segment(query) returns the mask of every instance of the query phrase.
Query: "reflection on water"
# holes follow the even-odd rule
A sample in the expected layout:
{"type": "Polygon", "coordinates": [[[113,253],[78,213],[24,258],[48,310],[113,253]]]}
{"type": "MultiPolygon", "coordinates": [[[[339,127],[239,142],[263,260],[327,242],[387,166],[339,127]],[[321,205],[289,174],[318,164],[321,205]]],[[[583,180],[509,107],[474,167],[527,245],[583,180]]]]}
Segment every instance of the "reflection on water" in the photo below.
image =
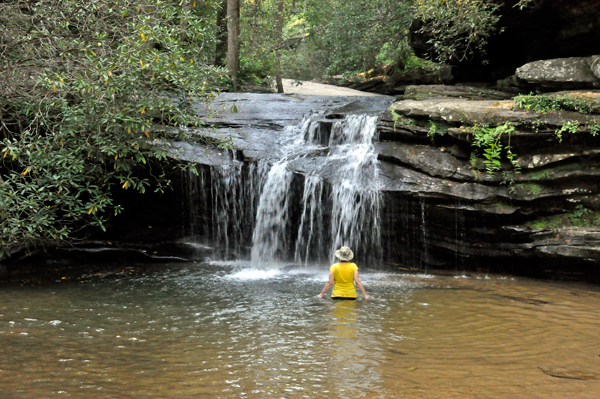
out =
{"type": "Polygon", "coordinates": [[[452,277],[363,272],[360,277],[373,300],[337,301],[316,298],[326,280],[328,270],[287,267],[276,270],[252,270],[247,263],[177,264],[139,277],[78,283],[59,283],[47,286],[2,288],[0,294],[0,397],[7,398],[257,398],[596,398],[600,397],[600,341],[597,336],[600,323],[600,291],[597,287],[482,276],[452,277]]]}

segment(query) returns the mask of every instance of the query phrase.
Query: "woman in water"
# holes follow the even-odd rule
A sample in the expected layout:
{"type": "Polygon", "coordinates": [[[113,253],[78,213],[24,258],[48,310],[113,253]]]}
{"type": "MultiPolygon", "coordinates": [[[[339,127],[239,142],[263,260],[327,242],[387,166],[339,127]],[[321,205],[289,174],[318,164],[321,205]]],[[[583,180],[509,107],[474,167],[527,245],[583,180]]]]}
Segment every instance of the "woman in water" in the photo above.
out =
{"type": "Polygon", "coordinates": [[[355,300],[357,296],[355,285],[359,288],[365,300],[369,298],[359,278],[358,269],[357,265],[349,262],[353,257],[353,252],[349,247],[344,246],[335,251],[335,256],[341,261],[331,266],[328,280],[318,297],[321,299],[333,284],[334,286],[331,297],[333,299],[346,299],[355,300]]]}

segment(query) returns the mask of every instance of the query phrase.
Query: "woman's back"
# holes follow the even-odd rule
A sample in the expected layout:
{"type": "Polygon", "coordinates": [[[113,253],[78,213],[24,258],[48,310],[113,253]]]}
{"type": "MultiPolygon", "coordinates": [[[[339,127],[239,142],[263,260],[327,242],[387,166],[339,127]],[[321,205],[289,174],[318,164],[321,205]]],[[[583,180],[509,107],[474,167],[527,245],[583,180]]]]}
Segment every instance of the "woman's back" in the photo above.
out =
{"type": "Polygon", "coordinates": [[[354,283],[354,272],[359,269],[356,264],[347,262],[333,264],[330,269],[334,276],[334,286],[332,294],[332,298],[339,297],[352,298],[356,298],[357,294],[354,283]]]}
{"type": "Polygon", "coordinates": [[[335,251],[335,255],[341,262],[332,265],[330,271],[328,279],[322,291],[317,297],[322,298],[331,286],[334,286],[331,298],[338,298],[357,299],[357,294],[355,284],[360,289],[365,300],[369,298],[359,278],[358,268],[356,264],[350,262],[354,256],[352,251],[348,246],[344,246],[335,251]]]}

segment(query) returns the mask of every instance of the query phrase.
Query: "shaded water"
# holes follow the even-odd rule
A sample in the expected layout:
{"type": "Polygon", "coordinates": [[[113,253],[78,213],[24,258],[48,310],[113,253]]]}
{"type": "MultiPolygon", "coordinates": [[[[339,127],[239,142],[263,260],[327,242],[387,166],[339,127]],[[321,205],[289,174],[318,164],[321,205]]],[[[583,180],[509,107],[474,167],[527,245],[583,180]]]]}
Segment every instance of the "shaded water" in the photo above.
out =
{"type": "Polygon", "coordinates": [[[600,398],[600,343],[597,336],[600,323],[600,289],[596,287],[483,276],[456,278],[451,276],[411,275],[363,271],[361,277],[372,301],[344,301],[320,300],[315,297],[326,280],[327,268],[311,269],[288,267],[277,270],[253,270],[246,263],[224,263],[169,265],[145,275],[80,283],[59,283],[42,286],[1,288],[0,293],[0,397],[25,399],[56,398],[404,398],[600,398]]]}

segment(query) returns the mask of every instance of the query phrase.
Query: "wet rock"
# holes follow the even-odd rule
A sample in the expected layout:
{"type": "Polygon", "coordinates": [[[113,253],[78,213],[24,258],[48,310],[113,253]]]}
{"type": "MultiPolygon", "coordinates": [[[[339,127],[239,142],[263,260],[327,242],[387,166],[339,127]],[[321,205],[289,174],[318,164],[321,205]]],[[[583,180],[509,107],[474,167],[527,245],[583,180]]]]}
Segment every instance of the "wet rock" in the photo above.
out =
{"type": "Polygon", "coordinates": [[[496,188],[487,185],[468,182],[461,183],[448,179],[435,178],[419,171],[386,162],[382,162],[380,166],[380,174],[382,189],[391,192],[396,191],[417,194],[431,198],[441,198],[454,201],[455,199],[473,201],[480,201],[493,199],[499,197],[509,197],[507,187],[496,188]]]}
{"type": "Polygon", "coordinates": [[[600,153],[600,149],[596,148],[591,148],[583,146],[573,146],[566,145],[562,146],[547,148],[542,148],[519,156],[516,161],[520,168],[531,169],[539,168],[554,163],[566,160],[574,157],[593,156],[600,153]]]}
{"type": "Polygon", "coordinates": [[[526,123],[532,123],[538,120],[538,116],[534,113],[519,112],[513,109],[514,102],[510,101],[495,101],[491,100],[479,101],[472,101],[464,99],[456,99],[434,98],[421,101],[413,100],[406,100],[397,102],[392,105],[391,110],[403,116],[417,118],[425,118],[445,122],[452,126],[471,125],[478,123],[481,124],[500,124],[508,121],[521,124],[526,123]]]}
{"type": "MultiPolygon", "coordinates": [[[[391,115],[382,114],[381,122],[386,142],[376,144],[381,167],[382,187],[387,198],[403,198],[388,202],[399,210],[386,209],[384,219],[414,231],[400,240],[405,243],[404,252],[420,248],[413,259],[437,267],[444,267],[455,262],[497,268],[502,259],[516,265],[509,270],[514,273],[536,270],[541,275],[555,274],[568,278],[590,274],[589,268],[600,263],[598,228],[592,223],[600,223],[600,217],[593,213],[600,209],[600,153],[597,149],[600,142],[592,133],[592,127],[599,122],[597,116],[566,112],[538,113],[515,109],[513,101],[471,100],[447,97],[431,97],[421,100],[405,100],[396,102],[390,107],[391,115]],[[470,155],[484,156],[474,146],[473,127],[481,125],[494,127],[508,121],[516,128],[511,135],[501,138],[502,145],[510,145],[521,173],[513,173],[510,163],[503,162],[500,171],[490,176],[479,162],[473,163],[470,155]],[[568,121],[580,127],[576,133],[569,133],[560,141],[556,133],[568,121]],[[407,219],[400,209],[417,214],[407,219]],[[572,269],[559,271],[562,266],[571,265],[572,269]],[[412,125],[413,131],[408,134],[405,127],[412,125]],[[578,223],[583,227],[574,228],[570,223],[578,223]]],[[[562,92],[555,95],[580,95],[580,92],[562,92]]],[[[393,236],[394,232],[386,227],[383,234],[393,236]]]]}
{"type": "MultiPolygon", "coordinates": [[[[600,122],[600,116],[561,112],[540,114],[515,109],[511,100],[478,100],[479,96],[497,95],[486,91],[435,86],[418,89],[410,93],[429,93],[424,100],[409,99],[395,102],[389,97],[358,98],[272,95],[225,95],[212,105],[222,111],[205,115],[212,125],[208,130],[186,130],[191,141],[174,144],[171,155],[175,158],[198,163],[203,177],[192,190],[188,175],[177,172],[170,175],[175,191],[134,196],[119,189],[117,194],[126,211],[108,223],[117,227],[110,237],[100,234],[102,242],[137,243],[131,248],[119,243],[120,253],[108,244],[68,251],[72,256],[104,254],[109,257],[116,254],[145,260],[153,246],[170,241],[174,243],[172,249],[157,251],[158,256],[180,256],[191,248],[181,240],[189,234],[185,227],[188,218],[194,218],[199,225],[210,224],[214,215],[194,214],[200,202],[207,201],[209,207],[217,194],[242,196],[240,187],[211,186],[211,174],[229,166],[241,171],[235,178],[243,181],[259,159],[279,159],[286,125],[296,125],[308,114],[322,124],[325,144],[327,130],[346,114],[367,112],[380,115],[378,128],[380,141],[374,145],[379,161],[381,243],[386,261],[410,269],[437,268],[499,271],[540,276],[557,276],[600,279],[600,139],[590,134],[590,126],[600,122]],[[517,128],[510,137],[503,137],[501,143],[513,147],[520,173],[513,173],[512,167],[505,159],[498,173],[490,175],[471,156],[474,150],[472,126],[483,123],[494,126],[509,121],[517,128]],[[233,151],[222,151],[196,142],[200,134],[230,138],[233,151]],[[555,131],[567,121],[575,121],[579,127],[577,134],[565,133],[560,143],[555,131]],[[232,113],[230,105],[237,103],[238,113],[232,113]],[[458,98],[463,95],[473,94],[472,99],[458,98]],[[191,204],[182,202],[186,194],[191,204]]],[[[335,180],[342,165],[328,159],[329,147],[314,143],[287,165],[294,174],[291,197],[301,197],[305,176],[316,173],[328,183],[335,180]]],[[[252,233],[245,221],[231,220],[227,227],[240,233],[250,243],[252,233]]],[[[325,184],[323,196],[330,195],[325,184]]],[[[257,204],[243,203],[250,208],[257,204]]]]}
{"type": "MultiPolygon", "coordinates": [[[[565,112],[538,113],[515,109],[514,101],[503,99],[504,93],[468,87],[428,86],[407,90],[414,98],[396,102],[379,117],[379,142],[374,145],[380,162],[380,186],[385,207],[382,211],[382,238],[390,259],[409,267],[435,266],[440,268],[453,267],[456,262],[472,268],[506,268],[507,263],[513,265],[508,270],[514,273],[555,273],[565,264],[572,270],[580,270],[572,265],[598,264],[600,243],[595,228],[573,229],[568,226],[517,227],[548,216],[573,211],[578,205],[600,210],[600,153],[597,149],[598,140],[590,134],[590,126],[600,122],[599,116],[565,112]],[[482,124],[494,126],[508,121],[516,128],[509,141],[507,136],[501,140],[513,147],[522,173],[510,174],[511,166],[506,162],[501,166],[510,175],[492,174],[474,168],[470,158],[474,150],[472,126],[482,124]],[[579,131],[564,137],[561,144],[555,132],[567,122],[577,123],[579,131]]],[[[270,110],[258,118],[255,114],[264,111],[253,104],[241,112],[249,115],[227,115],[220,120],[214,120],[218,133],[231,138],[236,151],[241,151],[241,156],[230,155],[229,163],[279,156],[279,138],[283,130],[270,110]]],[[[299,176],[317,172],[325,181],[334,181],[340,165],[327,160],[328,147],[313,148],[287,166],[299,176]]],[[[323,106],[327,112],[317,118],[326,127],[346,113],[363,113],[366,102],[311,99],[317,108],[323,106]]],[[[276,99],[274,107],[281,106],[281,113],[300,99],[276,99]]],[[[375,105],[381,112],[388,99],[375,105]]],[[[294,119],[284,115],[281,120],[294,119]]]]}
{"type": "Polygon", "coordinates": [[[378,131],[381,140],[391,140],[396,141],[405,140],[415,142],[427,143],[430,141],[428,137],[429,128],[422,126],[418,126],[415,121],[414,121],[409,118],[399,118],[397,114],[388,109],[380,115],[378,123],[378,131]]]}
{"type": "Polygon", "coordinates": [[[568,226],[563,226],[562,228],[546,229],[536,232],[534,232],[531,236],[534,241],[528,245],[542,254],[554,255],[569,258],[578,258],[594,260],[600,259],[600,228],[583,228],[581,227],[575,228],[568,226]]]}
{"type": "Polygon", "coordinates": [[[215,166],[238,164],[241,162],[234,160],[231,151],[220,150],[215,147],[196,145],[185,142],[176,142],[169,149],[170,156],[183,161],[187,161],[199,164],[215,166]]]}
{"type": "Polygon", "coordinates": [[[465,161],[459,160],[449,153],[433,146],[416,145],[394,142],[385,142],[375,144],[379,159],[387,162],[396,163],[402,165],[408,165],[412,168],[423,172],[435,177],[450,178],[461,180],[472,181],[477,180],[472,172],[469,164],[465,161]]]}

